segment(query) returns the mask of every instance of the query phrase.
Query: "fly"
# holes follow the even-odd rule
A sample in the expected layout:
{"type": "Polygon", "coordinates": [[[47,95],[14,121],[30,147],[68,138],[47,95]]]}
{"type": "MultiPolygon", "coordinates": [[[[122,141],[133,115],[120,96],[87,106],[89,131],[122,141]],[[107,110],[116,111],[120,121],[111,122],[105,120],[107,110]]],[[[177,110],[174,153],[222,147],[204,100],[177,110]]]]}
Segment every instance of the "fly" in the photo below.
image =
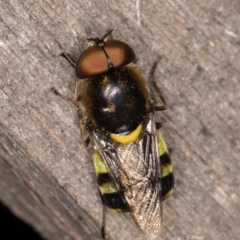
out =
{"type": "Polygon", "coordinates": [[[155,238],[160,228],[162,220],[162,201],[171,195],[174,183],[172,167],[167,146],[159,130],[161,124],[155,121],[155,112],[167,110],[167,105],[154,79],[155,62],[150,74],[150,79],[157,93],[163,104],[157,106],[151,98],[143,77],[136,65],[137,59],[133,49],[127,44],[121,41],[112,39],[112,29],[101,38],[88,38],[88,46],[80,55],[76,64],[68,54],[62,54],[76,70],[77,80],[75,91],[74,101],[63,96],[53,87],[53,91],[64,98],[78,111],[80,119],[80,130],[83,144],[87,146],[90,141],[94,146],[93,161],[97,177],[98,185],[104,208],[102,232],[102,236],[105,240],[105,210],[107,206],[117,212],[130,212],[135,222],[147,237],[155,238]]]}

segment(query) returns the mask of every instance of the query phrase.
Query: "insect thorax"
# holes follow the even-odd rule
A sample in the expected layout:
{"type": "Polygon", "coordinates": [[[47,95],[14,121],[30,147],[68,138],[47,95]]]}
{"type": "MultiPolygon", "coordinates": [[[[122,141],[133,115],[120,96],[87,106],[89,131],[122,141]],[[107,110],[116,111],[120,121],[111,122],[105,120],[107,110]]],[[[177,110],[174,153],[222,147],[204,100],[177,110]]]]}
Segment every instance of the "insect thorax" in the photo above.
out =
{"type": "Polygon", "coordinates": [[[150,107],[148,90],[145,85],[143,78],[136,68],[128,66],[127,67],[117,68],[110,71],[105,74],[95,76],[83,81],[81,93],[83,99],[83,103],[87,113],[88,117],[95,127],[111,133],[127,133],[133,130],[146,119],[150,107]]]}

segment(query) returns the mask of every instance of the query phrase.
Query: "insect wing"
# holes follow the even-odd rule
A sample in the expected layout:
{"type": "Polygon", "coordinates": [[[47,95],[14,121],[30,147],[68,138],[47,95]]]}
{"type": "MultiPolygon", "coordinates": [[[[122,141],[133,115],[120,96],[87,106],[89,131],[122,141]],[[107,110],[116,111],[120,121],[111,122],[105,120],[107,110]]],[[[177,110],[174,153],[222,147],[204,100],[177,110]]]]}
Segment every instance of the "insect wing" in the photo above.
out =
{"type": "Polygon", "coordinates": [[[131,198],[126,197],[128,203],[134,209],[131,213],[135,221],[143,232],[150,238],[155,238],[160,229],[162,218],[162,201],[161,194],[162,190],[161,177],[161,165],[159,156],[159,152],[155,120],[153,112],[151,113],[149,122],[143,136],[139,141],[138,144],[140,147],[139,151],[140,157],[138,160],[138,165],[141,166],[141,162],[145,167],[145,171],[142,172],[142,177],[138,183],[134,184],[130,187],[130,191],[132,194],[131,198]],[[140,149],[143,149],[142,153],[140,149]]]}
{"type": "Polygon", "coordinates": [[[147,127],[143,132],[140,138],[128,144],[117,144],[110,140],[104,139],[105,138],[94,131],[90,132],[91,138],[97,150],[101,156],[109,172],[110,177],[115,185],[118,192],[125,193],[120,195],[129,206],[129,209],[133,218],[139,227],[147,236],[151,238],[155,237],[160,228],[161,224],[162,215],[161,194],[162,190],[161,181],[160,160],[158,150],[158,145],[154,117],[151,113],[147,127]]]}
{"type": "Polygon", "coordinates": [[[92,141],[93,142],[96,149],[101,156],[104,161],[105,165],[107,166],[108,172],[118,192],[120,192],[121,188],[121,175],[120,170],[121,164],[116,154],[116,150],[114,144],[106,140],[103,136],[94,131],[89,131],[89,134],[92,141]]]}
{"type": "Polygon", "coordinates": [[[154,238],[159,231],[161,224],[162,214],[161,191],[161,184],[160,161],[156,147],[157,141],[156,136],[153,134],[146,133],[143,137],[138,143],[139,147],[145,151],[141,153],[139,150],[138,166],[134,168],[135,172],[131,176],[129,173],[129,182],[126,188],[125,198],[130,207],[132,216],[139,227],[149,238],[154,238]]]}

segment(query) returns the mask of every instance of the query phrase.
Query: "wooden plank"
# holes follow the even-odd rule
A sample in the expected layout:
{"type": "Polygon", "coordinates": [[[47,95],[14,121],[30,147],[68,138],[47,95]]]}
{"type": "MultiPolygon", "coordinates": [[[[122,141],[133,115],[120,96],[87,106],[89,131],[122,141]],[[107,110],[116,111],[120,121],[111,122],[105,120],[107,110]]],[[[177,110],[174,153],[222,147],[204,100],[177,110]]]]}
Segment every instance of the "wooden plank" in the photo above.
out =
{"type": "MultiPolygon", "coordinates": [[[[240,234],[239,224],[240,220],[239,212],[240,154],[240,105],[240,82],[239,78],[240,52],[239,24],[240,20],[240,6],[238,0],[228,1],[221,0],[205,1],[151,1],[119,2],[74,0],[64,1],[46,0],[12,1],[2,0],[1,4],[0,41],[1,54],[0,61],[0,108],[1,142],[0,199],[16,214],[31,224],[47,239],[100,239],[99,229],[101,224],[102,210],[91,158],[91,146],[87,149],[82,146],[79,134],[77,113],[67,104],[49,91],[53,85],[67,96],[72,96],[76,79],[74,71],[59,54],[64,51],[69,53],[76,59],[85,46],[87,37],[102,36],[108,29],[116,28],[115,38],[125,41],[134,48],[139,59],[138,65],[147,80],[153,62],[161,56],[156,72],[156,76],[169,106],[168,112],[159,114],[159,119],[163,124],[162,131],[171,149],[176,182],[174,195],[164,203],[163,226],[160,235],[163,239],[237,239],[240,234]]],[[[129,215],[116,214],[109,211],[107,222],[107,234],[110,239],[144,239],[129,215]]]]}
{"type": "Polygon", "coordinates": [[[47,239],[101,239],[99,235],[99,229],[96,222],[82,209],[77,205],[75,200],[63,189],[49,173],[36,164],[29,154],[12,138],[9,135],[4,126],[1,126],[0,131],[0,180],[1,201],[10,208],[13,212],[35,228],[38,231],[47,239]],[[90,234],[87,229],[91,228],[90,234]]]}

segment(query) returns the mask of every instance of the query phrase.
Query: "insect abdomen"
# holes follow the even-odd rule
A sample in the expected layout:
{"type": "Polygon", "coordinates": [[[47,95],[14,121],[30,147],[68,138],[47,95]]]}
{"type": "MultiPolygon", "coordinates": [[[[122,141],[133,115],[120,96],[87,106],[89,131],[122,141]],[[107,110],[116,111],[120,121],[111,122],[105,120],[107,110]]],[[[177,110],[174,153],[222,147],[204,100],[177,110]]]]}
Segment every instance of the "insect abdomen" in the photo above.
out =
{"type": "MultiPolygon", "coordinates": [[[[120,212],[128,212],[129,208],[127,204],[124,199],[123,193],[119,193],[116,188],[110,177],[106,166],[101,157],[99,153],[95,150],[93,157],[95,170],[97,177],[97,181],[99,186],[99,190],[103,203],[115,211],[120,212]]],[[[169,197],[172,193],[173,188],[174,184],[174,180],[172,166],[167,146],[160,132],[157,133],[158,145],[158,151],[160,156],[161,166],[162,190],[161,195],[162,201],[169,197]]]]}
{"type": "Polygon", "coordinates": [[[120,212],[128,212],[129,208],[126,202],[124,202],[125,197],[124,199],[123,192],[122,195],[118,192],[108,173],[108,171],[101,157],[97,151],[95,151],[93,155],[94,164],[95,170],[97,177],[97,181],[99,186],[99,190],[102,200],[103,204],[107,206],[115,211],[120,212]]]}

